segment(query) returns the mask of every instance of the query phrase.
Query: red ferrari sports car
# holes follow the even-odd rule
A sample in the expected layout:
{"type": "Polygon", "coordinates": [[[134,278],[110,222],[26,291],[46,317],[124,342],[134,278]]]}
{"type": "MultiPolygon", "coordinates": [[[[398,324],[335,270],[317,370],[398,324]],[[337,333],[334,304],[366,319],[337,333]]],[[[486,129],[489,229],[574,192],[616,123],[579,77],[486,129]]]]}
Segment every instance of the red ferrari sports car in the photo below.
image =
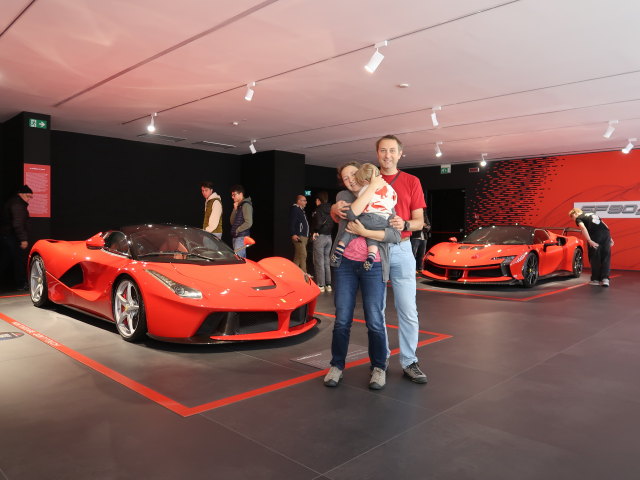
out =
{"type": "MultiPolygon", "coordinates": [[[[256,262],[242,258],[216,237],[200,229],[171,225],[137,225],[97,234],[85,241],[40,240],[32,248],[29,258],[30,295],[35,306],[42,307],[50,302],[74,308],[114,323],[121,336],[128,341],[136,341],[147,335],[158,340],[183,343],[213,343],[287,337],[300,334],[313,328],[318,321],[314,316],[316,301],[320,291],[316,284],[292,262],[284,258],[272,257],[256,262]]],[[[254,243],[248,236],[245,245],[254,243]]]]}
{"type": "Polygon", "coordinates": [[[570,275],[578,278],[582,272],[584,245],[582,239],[567,234],[578,229],[554,229],[515,225],[480,228],[472,232],[459,243],[455,237],[448,242],[439,243],[431,248],[424,257],[422,275],[431,280],[461,284],[518,284],[528,288],[534,286],[539,278],[561,275],[570,275]],[[550,230],[562,230],[562,235],[556,234],[550,230]]]}

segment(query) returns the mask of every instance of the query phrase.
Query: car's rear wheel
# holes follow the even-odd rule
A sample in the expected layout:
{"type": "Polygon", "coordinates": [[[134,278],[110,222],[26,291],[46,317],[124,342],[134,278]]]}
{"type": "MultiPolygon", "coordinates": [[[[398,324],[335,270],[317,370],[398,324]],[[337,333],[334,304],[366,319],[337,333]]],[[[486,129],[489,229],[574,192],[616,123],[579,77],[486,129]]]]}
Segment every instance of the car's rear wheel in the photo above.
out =
{"type": "Polygon", "coordinates": [[[117,330],[124,340],[131,342],[138,341],[146,335],[147,331],[146,319],[143,300],[139,288],[131,278],[126,277],[118,281],[114,289],[113,298],[113,316],[116,323],[117,330]]]}
{"type": "Polygon", "coordinates": [[[522,286],[525,288],[531,288],[537,283],[539,271],[538,264],[538,257],[533,253],[529,253],[525,259],[522,271],[523,277],[522,286]]]}
{"type": "Polygon", "coordinates": [[[42,259],[39,255],[34,254],[31,259],[29,271],[29,282],[30,296],[33,304],[37,307],[46,307],[50,302],[48,296],[48,292],[46,278],[46,270],[42,259]]]}
{"type": "Polygon", "coordinates": [[[572,268],[572,277],[576,278],[580,277],[583,269],[583,253],[581,248],[576,248],[573,255],[572,268]]]}

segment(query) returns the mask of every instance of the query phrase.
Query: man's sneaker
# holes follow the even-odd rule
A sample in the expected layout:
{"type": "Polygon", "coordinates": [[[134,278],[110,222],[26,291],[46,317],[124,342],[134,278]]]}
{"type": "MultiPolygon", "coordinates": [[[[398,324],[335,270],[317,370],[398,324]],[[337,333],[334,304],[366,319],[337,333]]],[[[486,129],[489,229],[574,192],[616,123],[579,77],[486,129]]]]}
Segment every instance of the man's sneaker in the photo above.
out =
{"type": "Polygon", "coordinates": [[[609,279],[604,279],[599,283],[604,287],[609,287],[609,279]]]}
{"type": "Polygon", "coordinates": [[[328,387],[337,387],[343,376],[342,371],[338,367],[332,366],[329,370],[324,379],[324,385],[328,387]]]}
{"type": "Polygon", "coordinates": [[[327,292],[332,292],[332,288],[331,285],[326,285],[326,287],[325,287],[327,292]]]}
{"type": "Polygon", "coordinates": [[[589,283],[589,285],[597,285],[597,286],[601,285],[601,282],[600,282],[596,280],[591,280],[589,283]]]}
{"type": "Polygon", "coordinates": [[[404,373],[404,376],[408,377],[412,382],[420,384],[426,384],[428,380],[426,375],[422,372],[417,361],[408,366],[403,369],[404,373]]]}
{"type": "Polygon", "coordinates": [[[322,286],[317,287],[319,288],[320,292],[325,292],[325,288],[326,287],[322,286]]]}
{"type": "Polygon", "coordinates": [[[385,387],[386,379],[386,372],[382,369],[377,367],[373,367],[371,378],[369,384],[369,388],[373,390],[379,390],[385,387]]]}

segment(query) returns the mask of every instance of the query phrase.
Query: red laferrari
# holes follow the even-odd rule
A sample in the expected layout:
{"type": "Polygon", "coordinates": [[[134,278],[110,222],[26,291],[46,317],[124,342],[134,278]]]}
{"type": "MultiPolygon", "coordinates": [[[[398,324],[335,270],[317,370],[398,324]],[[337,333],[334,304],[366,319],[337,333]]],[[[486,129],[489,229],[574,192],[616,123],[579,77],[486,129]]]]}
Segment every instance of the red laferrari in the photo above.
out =
{"type": "MultiPolygon", "coordinates": [[[[42,307],[51,302],[73,308],[114,323],[121,336],[128,341],[136,341],[147,335],[158,340],[183,343],[211,343],[278,338],[298,335],[313,328],[318,321],[314,317],[316,301],[320,291],[316,284],[292,262],[284,258],[272,257],[256,262],[242,258],[216,237],[200,229],[171,225],[137,225],[97,234],[85,241],[40,240],[32,248],[29,258],[30,295],[35,306],[42,307]]],[[[245,245],[254,243],[248,236],[245,245]]]]}
{"type": "Polygon", "coordinates": [[[539,278],[561,275],[569,275],[577,278],[582,273],[584,245],[582,239],[566,234],[577,229],[562,229],[562,236],[551,231],[559,229],[538,228],[527,226],[509,225],[480,228],[472,232],[459,243],[454,237],[448,242],[439,243],[431,248],[424,257],[422,275],[426,278],[442,282],[462,284],[519,284],[527,288],[534,286],[539,278]]]}

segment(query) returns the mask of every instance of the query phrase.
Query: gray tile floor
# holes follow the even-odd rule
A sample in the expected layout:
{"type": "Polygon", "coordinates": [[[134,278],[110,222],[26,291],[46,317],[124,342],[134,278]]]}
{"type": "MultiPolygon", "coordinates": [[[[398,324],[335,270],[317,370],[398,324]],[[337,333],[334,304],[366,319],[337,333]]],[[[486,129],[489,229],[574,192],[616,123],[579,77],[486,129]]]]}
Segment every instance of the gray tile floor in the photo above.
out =
{"type": "MultiPolygon", "coordinates": [[[[369,391],[367,365],[346,369],[343,383],[333,390],[324,387],[319,376],[289,386],[287,382],[320,371],[291,359],[329,348],[333,321],[324,315],[318,328],[299,338],[234,345],[190,346],[164,344],[150,340],[134,345],[121,340],[111,325],[59,307],[48,310],[34,308],[27,296],[0,296],[0,480],[56,479],[390,479],[640,479],[640,383],[637,371],[640,364],[640,272],[617,272],[610,289],[586,285],[588,278],[546,281],[530,291],[514,287],[450,288],[419,281],[418,302],[422,330],[453,336],[421,347],[418,353],[431,381],[423,387],[404,380],[396,358],[392,358],[385,390],[369,391]],[[33,336],[21,333],[14,320],[75,353],[75,358],[33,336]],[[175,413],[154,394],[181,406],[188,415],[175,413]],[[255,396],[256,389],[279,384],[282,388],[255,396]],[[135,385],[150,388],[154,395],[141,396],[135,385]],[[210,403],[231,398],[226,405],[210,403]]],[[[351,342],[366,346],[366,327],[355,323],[351,342]]],[[[321,294],[318,311],[333,314],[331,293],[321,294]]],[[[390,347],[397,347],[397,330],[390,329],[390,347]]],[[[395,311],[387,309],[387,323],[396,324],[395,311]]]]}

